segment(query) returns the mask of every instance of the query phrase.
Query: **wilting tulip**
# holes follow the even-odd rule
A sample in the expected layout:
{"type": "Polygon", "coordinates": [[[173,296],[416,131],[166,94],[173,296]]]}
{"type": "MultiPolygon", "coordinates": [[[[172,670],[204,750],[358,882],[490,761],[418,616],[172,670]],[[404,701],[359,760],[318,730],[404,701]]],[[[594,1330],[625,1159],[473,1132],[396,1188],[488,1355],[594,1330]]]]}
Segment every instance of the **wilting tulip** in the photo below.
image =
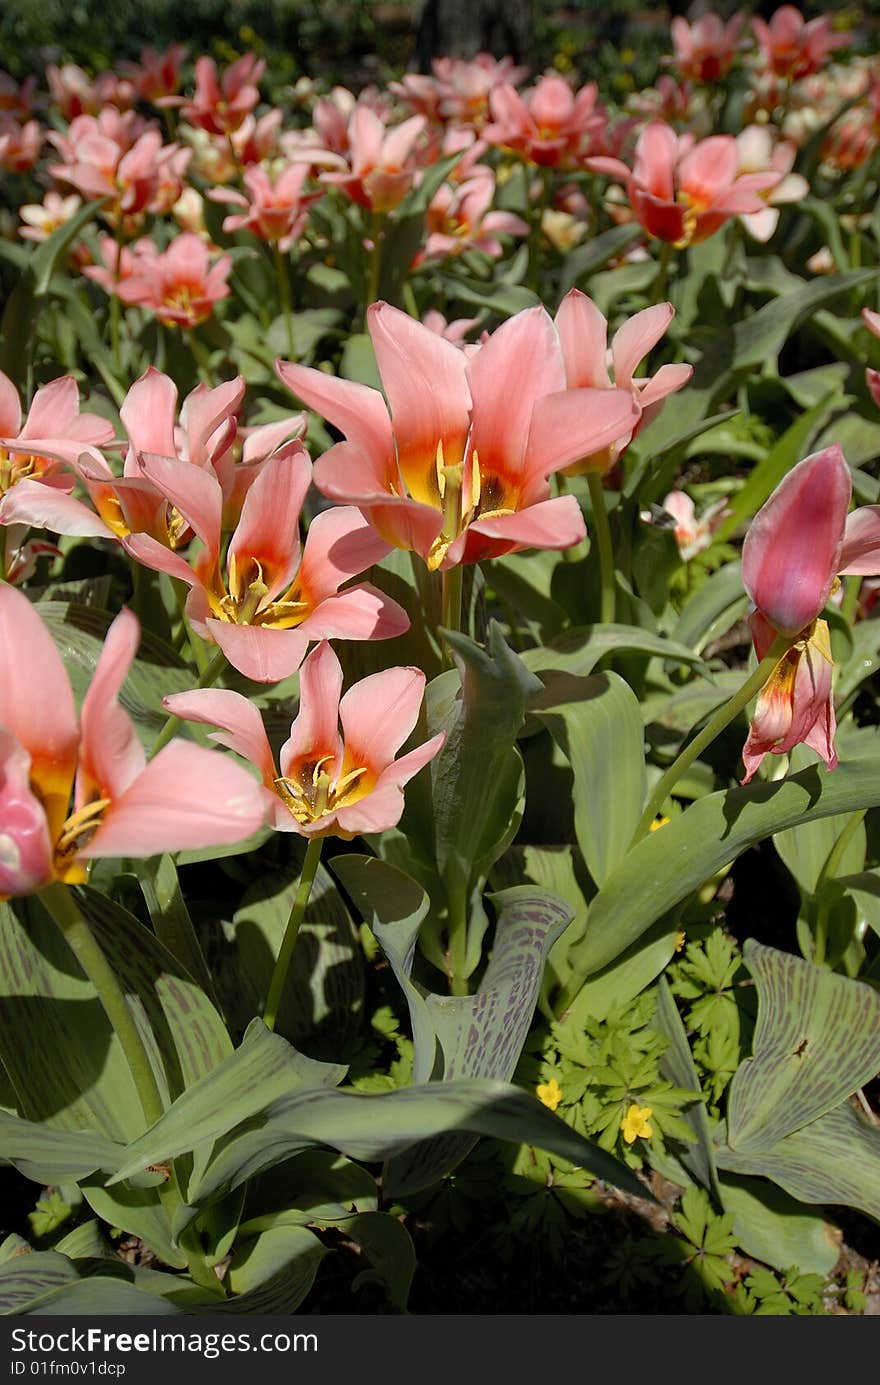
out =
{"type": "Polygon", "coordinates": [[[242,767],[213,752],[183,741],[172,741],[148,764],[131,719],[117,700],[141,636],[135,615],[123,610],[109,629],[77,722],[71,688],[63,663],[36,609],[20,591],[0,585],[0,859],[0,896],[31,894],[56,880],[73,885],[86,879],[86,861],[96,857],[147,856],[166,851],[213,846],[245,840],[267,819],[261,788],[242,767]]]}
{"type": "Polygon", "coordinates": [[[739,151],[734,136],[718,135],[697,142],[689,135],[679,136],[665,123],[655,120],[644,129],[637,143],[632,173],[627,180],[627,195],[637,219],[651,235],[681,248],[708,238],[733,216],[762,212],[766,204],[762,194],[780,184],[783,174],[776,171],[739,174],[739,151]]]}
{"type": "Polygon", "coordinates": [[[802,741],[817,750],[831,770],[837,763],[833,742],[835,724],[832,697],[832,662],[828,624],[819,618],[839,575],[875,575],[880,573],[880,506],[864,507],[847,516],[851,495],[851,474],[840,446],[834,445],[803,460],[789,472],[753,520],[742,548],[743,583],[755,607],[749,621],[758,658],[764,658],[778,633],[793,639],[760,693],[743,754],[747,783],[767,753],[785,753],[802,741]]]}
{"type": "Polygon", "coordinates": [[[163,705],[176,716],[221,728],[210,738],[240,754],[259,769],[268,816],[275,829],[315,837],[333,835],[348,839],[360,833],[385,831],[398,824],[404,805],[403,786],[439,752],[446,738],[442,731],[397,760],[395,755],[414,730],[424,693],[425,675],[414,667],[394,667],[363,679],[342,695],[342,666],[328,643],[320,642],[300,668],[300,707],[276,766],[258,709],[247,698],[228,690],[200,690],[166,697],[163,705]]]}
{"type": "Polygon", "coordinates": [[[614,466],[637,432],[657,415],[665,398],[685,385],[694,373],[691,365],[664,365],[653,377],[634,379],[634,373],[641,361],[663,336],[674,315],[672,303],[657,304],[634,315],[613,336],[609,353],[607,347],[607,321],[593,301],[579,290],[572,289],[562,300],[555,319],[565,363],[566,383],[569,390],[587,388],[618,391],[629,395],[637,412],[632,428],[604,448],[582,458],[563,471],[567,475],[578,475],[590,471],[606,473],[614,466]],[[608,368],[609,354],[614,373],[613,383],[608,368]]]}
{"type": "Polygon", "coordinates": [[[401,635],[410,625],[404,610],[367,582],[340,590],[340,586],[386,556],[389,548],[352,507],[336,507],[313,518],[301,552],[299,540],[299,516],[312,477],[309,457],[299,442],[272,457],[249,488],[223,564],[221,560],[223,493],[219,479],[208,471],[184,461],[146,454],[139,458],[144,475],[194,531],[203,546],[190,562],[144,532],[123,539],[123,546],[138,562],[182,580],[190,589],[186,612],[196,633],[219,646],[232,666],[256,681],[276,683],[298,669],[310,642],[326,638],[383,639],[401,635]]]}
{"type": "Polygon", "coordinates": [[[671,22],[671,31],[675,49],[674,64],[683,76],[702,84],[711,84],[725,76],[733,64],[737,50],[737,40],[744,21],[744,16],[737,14],[727,24],[715,13],[711,11],[701,15],[691,26],[682,16],[675,16],[671,22]]]}
{"type": "Polygon", "coordinates": [[[389,544],[418,552],[433,571],[533,547],[564,550],[583,539],[586,530],[574,496],[550,498],[548,475],[629,435],[640,414],[629,390],[567,389],[563,353],[554,324],[542,306],[522,311],[497,329],[475,352],[466,354],[412,318],[383,302],[369,308],[368,324],[388,405],[379,391],[283,361],[276,362],[280,378],[308,405],[317,409],[347,436],[320,459],[315,470],[316,485],[331,499],[356,506],[389,544]]]}
{"type": "Polygon", "coordinates": [[[825,15],[807,22],[799,10],[791,5],[783,5],[773,15],[768,23],[756,15],[751,21],[761,48],[766,67],[775,75],[790,81],[806,77],[816,72],[824,65],[832,51],[851,42],[847,36],[833,33],[831,16],[825,15]]]}

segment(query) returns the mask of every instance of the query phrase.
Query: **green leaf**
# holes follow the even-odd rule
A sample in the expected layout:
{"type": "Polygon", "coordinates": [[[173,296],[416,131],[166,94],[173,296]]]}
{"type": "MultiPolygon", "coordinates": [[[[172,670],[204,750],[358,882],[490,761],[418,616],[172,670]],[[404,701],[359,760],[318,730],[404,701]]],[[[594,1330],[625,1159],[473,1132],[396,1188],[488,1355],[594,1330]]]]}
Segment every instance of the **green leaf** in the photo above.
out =
{"type": "Polygon", "coordinates": [[[81,1179],[101,1168],[114,1168],[117,1161],[118,1147],[103,1135],[86,1131],[57,1129],[43,1123],[27,1121],[5,1112],[0,1112],[0,1161],[14,1166],[26,1177],[44,1185],[55,1186],[81,1179]]]}
{"type": "Polygon", "coordinates": [[[728,1106],[728,1144],[741,1152],[770,1149],[779,1141],[835,1108],[880,1071],[880,993],[869,986],[750,940],[744,945],[744,959],[754,979],[758,996],[758,1015],[751,1057],[739,1067],[731,1083],[728,1106]]]}
{"type": "Polygon", "coordinates": [[[781,830],[801,823],[880,804],[880,776],[875,758],[843,763],[832,773],[821,772],[816,765],[776,783],[751,785],[713,794],[699,799],[660,830],[643,838],[611,876],[590,906],[586,935],[580,960],[586,976],[605,967],[637,940],[654,923],[749,846],[781,830]]]}
{"type": "MultiPolygon", "coordinates": [[[[685,1029],[667,981],[661,976],[658,986],[654,1027],[668,1040],[668,1047],[660,1059],[660,1070],[663,1076],[677,1087],[699,1091],[700,1083],[685,1029]]],[[[695,1143],[681,1148],[679,1156],[686,1169],[710,1192],[720,1201],[721,1197],[713,1147],[704,1103],[698,1100],[683,1114],[695,1137],[695,1143]]]]}
{"type": "Polygon", "coordinates": [[[737,1244],[748,1254],[782,1272],[795,1265],[802,1271],[828,1276],[839,1259],[842,1237],[841,1232],[820,1216],[809,1212],[773,1184],[728,1174],[722,1183],[721,1194],[725,1211],[732,1215],[737,1244]]]}
{"type": "Polygon", "coordinates": [[[561,672],[573,675],[588,675],[606,654],[618,651],[627,651],[660,657],[699,668],[704,666],[703,661],[691,648],[635,626],[606,624],[599,626],[586,626],[572,628],[543,647],[524,651],[521,662],[532,672],[540,675],[546,688],[550,686],[544,676],[545,672],[561,672]]]}
{"type": "MultiPolygon", "coordinates": [[[[405,1312],[412,1281],[416,1268],[416,1255],[412,1240],[403,1222],[387,1212],[373,1211],[356,1215],[338,1224],[340,1229],[363,1250],[381,1281],[385,1284],[391,1304],[400,1312],[405,1312]]],[[[357,1278],[362,1281],[368,1277],[364,1274],[357,1278]]]]}
{"type": "MultiPolygon", "coordinates": [[[[531,1144],[549,1151],[640,1197],[648,1196],[643,1184],[623,1165],[561,1121],[533,1097],[506,1083],[484,1080],[431,1083],[372,1095],[356,1091],[306,1090],[278,1100],[265,1111],[261,1122],[251,1121],[218,1149],[199,1185],[189,1192],[198,1201],[230,1190],[243,1179],[284,1160],[308,1144],[328,1145],[353,1158],[370,1161],[385,1159],[420,1141],[455,1131],[531,1144]]],[[[193,1093],[185,1095],[152,1129],[125,1152],[125,1161],[116,1178],[126,1178],[160,1160],[186,1151],[194,1145],[185,1114],[193,1093]]],[[[387,1188],[388,1196],[404,1196],[406,1187],[387,1188]]]]}
{"type": "Polygon", "coordinates": [[[166,854],[141,861],[138,871],[138,878],[153,928],[160,941],[213,1000],[213,983],[180,887],[176,866],[171,856],[166,854]]]}
{"type": "Polygon", "coordinates": [[[6,303],[0,323],[0,369],[19,386],[26,385],[30,371],[35,327],[56,265],[87,223],[93,219],[104,205],[104,199],[84,205],[66,224],[56,228],[30,255],[27,263],[6,303]]]}
{"type": "Polygon", "coordinates": [[[574,778],[575,835],[594,882],[601,886],[626,854],[642,813],[645,795],[644,733],[638,700],[629,685],[614,672],[580,678],[556,679],[545,694],[531,703],[532,710],[543,721],[571,764],[574,778]]]}
{"type": "Polygon", "coordinates": [[[743,590],[740,562],[736,561],[719,568],[687,601],[681,612],[673,634],[675,641],[699,653],[717,635],[730,628],[747,608],[748,599],[743,590]]]}
{"type": "Polygon", "coordinates": [[[641,233],[636,225],[629,224],[613,227],[569,251],[563,259],[558,290],[561,297],[580,280],[600,269],[638,240],[641,233]]]}
{"type": "Polygon", "coordinates": [[[238,1245],[228,1268],[226,1280],[235,1297],[211,1305],[211,1311],[218,1314],[287,1314],[295,1312],[312,1287],[320,1263],[329,1252],[312,1232],[301,1226],[280,1226],[263,1232],[254,1238],[246,1238],[238,1245]]]}
{"type": "Polygon", "coordinates": [[[715,1151],[719,1167],[730,1172],[766,1176],[799,1201],[814,1204],[842,1204],[856,1208],[876,1220],[880,1219],[880,1128],[869,1125],[848,1102],[785,1138],[772,1148],[743,1151],[724,1146],[715,1151]]]}

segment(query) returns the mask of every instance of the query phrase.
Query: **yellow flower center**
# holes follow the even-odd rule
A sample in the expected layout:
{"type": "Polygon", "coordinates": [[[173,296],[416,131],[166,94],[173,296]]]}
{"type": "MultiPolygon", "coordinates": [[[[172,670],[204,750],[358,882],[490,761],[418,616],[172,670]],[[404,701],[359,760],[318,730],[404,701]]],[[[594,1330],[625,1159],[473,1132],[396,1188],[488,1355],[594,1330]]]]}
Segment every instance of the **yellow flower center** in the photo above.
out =
{"type": "Polygon", "coordinates": [[[275,792],[299,824],[308,824],[357,801],[369,791],[370,783],[363,778],[369,773],[364,766],[352,769],[336,780],[323,767],[334,758],[332,754],[327,754],[316,761],[302,760],[291,776],[275,778],[275,792]]]}

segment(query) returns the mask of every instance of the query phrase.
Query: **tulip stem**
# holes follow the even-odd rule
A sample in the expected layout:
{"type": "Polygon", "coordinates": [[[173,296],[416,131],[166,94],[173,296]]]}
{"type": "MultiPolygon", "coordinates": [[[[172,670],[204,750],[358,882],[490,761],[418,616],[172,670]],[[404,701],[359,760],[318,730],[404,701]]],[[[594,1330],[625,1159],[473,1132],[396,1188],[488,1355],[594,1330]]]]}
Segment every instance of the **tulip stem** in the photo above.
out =
{"type": "Polygon", "coordinates": [[[381,265],[383,230],[382,213],[372,211],[370,221],[370,237],[371,245],[369,256],[365,287],[365,296],[363,312],[363,330],[366,331],[368,318],[367,316],[369,307],[378,300],[381,277],[381,265]]]}
{"type": "Polygon", "coordinates": [[[69,887],[55,881],[40,892],[39,898],[58,928],[94,989],[123,1052],[140,1102],[147,1127],[151,1126],[162,1116],[164,1108],[148,1054],[117,976],[112,969],[69,887]]]}
{"type": "MultiPolygon", "coordinates": [[[[444,629],[457,632],[461,629],[463,566],[459,563],[452,567],[441,572],[441,623],[444,629]]],[[[444,647],[444,668],[452,668],[452,662],[448,647],[444,647]]]]}
{"type": "MultiPolygon", "coordinates": [[[[210,687],[214,684],[226,665],[226,657],[222,650],[218,649],[209,663],[200,676],[196,687],[202,689],[210,687]]],[[[181,718],[171,714],[167,719],[164,725],[158,734],[151,753],[153,757],[170,741],[180,728],[183,723],[181,718]]]]}
{"type": "Polygon", "coordinates": [[[296,362],[296,350],[291,301],[290,283],[286,266],[278,242],[273,240],[272,247],[274,263],[287,339],[289,358],[292,362],[296,362]]]}
{"type": "Polygon", "coordinates": [[[776,636],[768,652],[735,695],[718,709],[703,729],[685,748],[666,772],[662,775],[649,799],[633,841],[637,843],[648,831],[678,781],[694,761],[733,720],[755,695],[759,693],[779,662],[798,637],[781,635],[776,636]]]}
{"type": "Polygon", "coordinates": [[[616,611],[615,590],[615,567],[611,534],[605,502],[605,494],[601,475],[593,470],[586,473],[593,516],[594,528],[598,551],[600,574],[600,617],[603,624],[614,623],[616,611]]]}
{"type": "Polygon", "coordinates": [[[652,303],[656,304],[662,301],[666,295],[668,271],[673,247],[672,241],[663,241],[658,264],[658,270],[651,294],[652,303]]]}
{"type": "Polygon", "coordinates": [[[312,836],[309,840],[296,894],[273,972],[264,1010],[263,1021],[269,1030],[274,1030],[291,961],[320,860],[323,838],[312,836]]]}

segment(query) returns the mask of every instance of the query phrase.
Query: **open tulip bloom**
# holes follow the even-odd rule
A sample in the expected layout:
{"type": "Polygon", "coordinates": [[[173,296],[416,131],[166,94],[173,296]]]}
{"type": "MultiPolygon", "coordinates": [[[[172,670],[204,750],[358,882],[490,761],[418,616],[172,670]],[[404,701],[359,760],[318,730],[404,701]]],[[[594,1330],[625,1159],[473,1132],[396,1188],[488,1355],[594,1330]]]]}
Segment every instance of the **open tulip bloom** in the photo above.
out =
{"type": "Polygon", "coordinates": [[[117,700],[140,640],[140,626],[134,614],[123,610],[111,625],[77,722],[69,679],[55,646],[32,603],[12,586],[0,586],[0,896],[28,895],[53,883],[77,884],[86,879],[86,861],[99,857],[143,857],[164,852],[242,842],[262,825],[267,816],[260,787],[243,768],[219,754],[183,741],[171,741],[148,763],[132,722],[117,700]]]}
{"type": "Polygon", "coordinates": [[[347,435],[315,464],[315,484],[330,500],[356,506],[388,544],[420,553],[432,571],[530,548],[565,549],[579,542],[586,533],[579,505],[573,496],[550,497],[548,476],[631,435],[641,412],[629,389],[568,388],[560,336],[544,307],[526,309],[504,323],[472,355],[465,354],[408,315],[382,302],[369,308],[368,324],[385,393],[285,361],[276,362],[280,377],[298,397],[347,435]]]}
{"type": "Polygon", "coordinates": [[[276,765],[258,709],[246,698],[232,691],[203,689],[167,697],[163,704],[174,716],[220,727],[210,738],[247,758],[260,771],[268,818],[276,830],[294,832],[312,838],[333,835],[348,839],[358,834],[384,831],[398,824],[404,805],[403,786],[441,750],[446,736],[441,732],[398,759],[394,757],[415,728],[424,693],[425,675],[414,667],[393,667],[359,681],[342,696],[342,666],[328,643],[323,640],[303,663],[300,673],[300,706],[276,765]]]}
{"type": "Polygon", "coordinates": [[[767,753],[786,753],[801,741],[817,751],[830,770],[836,766],[831,647],[827,623],[819,617],[840,575],[875,575],[880,573],[880,506],[865,506],[848,515],[852,487],[850,470],[839,445],[834,445],[804,459],[787,475],[755,517],[744,542],[742,558],[743,583],[755,607],[749,620],[758,659],[764,659],[778,634],[792,639],[759,695],[743,754],[748,783],[767,753]]]}

